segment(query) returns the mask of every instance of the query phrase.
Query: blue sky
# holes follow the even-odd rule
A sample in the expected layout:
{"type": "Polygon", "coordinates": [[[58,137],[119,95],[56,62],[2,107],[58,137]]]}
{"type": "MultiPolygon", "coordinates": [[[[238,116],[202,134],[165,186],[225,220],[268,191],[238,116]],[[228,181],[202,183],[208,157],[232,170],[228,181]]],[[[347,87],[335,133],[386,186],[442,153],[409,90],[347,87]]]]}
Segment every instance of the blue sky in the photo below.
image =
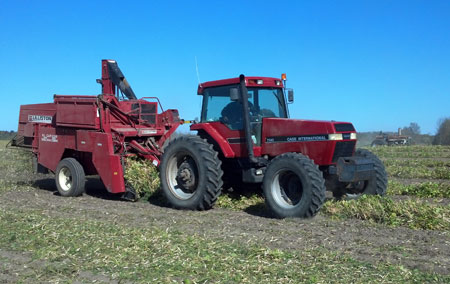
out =
{"type": "Polygon", "coordinates": [[[182,117],[189,120],[199,115],[201,102],[196,93],[198,81],[195,69],[195,56],[198,62],[201,81],[205,81],[235,77],[242,73],[247,75],[279,77],[281,73],[288,73],[288,86],[295,89],[295,103],[289,107],[292,118],[352,121],[358,131],[392,131],[416,121],[424,133],[435,133],[438,119],[450,116],[450,1],[216,1],[48,1],[0,0],[0,76],[2,80],[2,102],[0,117],[0,130],[16,130],[20,104],[51,102],[53,94],[100,94],[100,86],[94,80],[100,77],[100,62],[102,58],[116,59],[138,97],[159,96],[164,108],[178,108],[182,117]]]}

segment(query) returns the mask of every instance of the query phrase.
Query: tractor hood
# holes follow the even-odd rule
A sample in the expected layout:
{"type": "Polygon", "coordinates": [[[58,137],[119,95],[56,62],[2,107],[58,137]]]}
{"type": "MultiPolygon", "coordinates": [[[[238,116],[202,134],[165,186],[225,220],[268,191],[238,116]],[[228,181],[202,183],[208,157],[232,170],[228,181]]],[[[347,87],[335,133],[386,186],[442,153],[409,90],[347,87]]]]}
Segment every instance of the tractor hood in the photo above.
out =
{"type": "MultiPolygon", "coordinates": [[[[271,140],[273,139],[281,141],[283,137],[289,139],[293,142],[298,141],[317,141],[328,140],[328,134],[347,132],[356,132],[352,124],[347,122],[324,121],[312,120],[291,119],[275,118],[264,118],[263,129],[263,137],[271,140]],[[306,138],[309,136],[313,136],[314,137],[306,138]]],[[[264,139],[262,140],[270,143],[264,139]]]]}
{"type": "Polygon", "coordinates": [[[263,123],[261,139],[262,149],[262,155],[266,154],[270,156],[275,156],[287,152],[299,152],[308,156],[320,165],[329,164],[333,159],[333,153],[337,144],[346,149],[343,154],[352,156],[356,142],[356,137],[355,130],[352,124],[347,122],[324,121],[292,119],[274,118],[264,118],[263,123]]]}

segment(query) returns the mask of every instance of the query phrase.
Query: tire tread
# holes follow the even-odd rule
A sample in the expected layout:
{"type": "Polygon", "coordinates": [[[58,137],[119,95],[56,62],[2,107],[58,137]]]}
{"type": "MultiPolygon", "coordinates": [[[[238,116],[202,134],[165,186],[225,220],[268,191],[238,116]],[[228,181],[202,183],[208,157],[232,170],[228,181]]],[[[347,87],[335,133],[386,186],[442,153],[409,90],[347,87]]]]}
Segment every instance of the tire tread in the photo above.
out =
{"type": "MultiPolygon", "coordinates": [[[[202,164],[205,170],[205,181],[206,183],[205,188],[202,193],[203,195],[196,204],[175,204],[169,201],[173,207],[181,209],[201,210],[206,210],[212,208],[217,199],[221,193],[223,182],[222,180],[223,172],[221,168],[221,162],[218,157],[218,153],[213,149],[213,145],[209,144],[206,139],[203,139],[198,136],[191,135],[193,136],[182,136],[176,138],[168,144],[165,150],[165,153],[170,152],[170,148],[178,144],[189,145],[188,148],[192,147],[194,151],[200,153],[200,157],[195,157],[200,160],[199,163],[202,164]]],[[[170,189],[163,189],[168,186],[161,177],[163,191],[166,195],[171,194],[170,189]]],[[[165,169],[161,169],[160,174],[165,169]]],[[[165,159],[164,154],[162,159],[165,159]]]]}
{"type": "MultiPolygon", "coordinates": [[[[302,154],[298,153],[284,153],[274,158],[271,163],[275,163],[281,160],[292,160],[296,162],[304,169],[307,176],[311,183],[311,201],[303,215],[299,215],[294,217],[312,217],[317,214],[323,204],[325,200],[325,181],[323,177],[323,173],[319,169],[317,165],[310,159],[306,156],[302,154]]],[[[272,207],[273,205],[267,202],[267,197],[266,199],[266,203],[278,217],[282,218],[291,216],[283,216],[276,212],[272,207]]]]}

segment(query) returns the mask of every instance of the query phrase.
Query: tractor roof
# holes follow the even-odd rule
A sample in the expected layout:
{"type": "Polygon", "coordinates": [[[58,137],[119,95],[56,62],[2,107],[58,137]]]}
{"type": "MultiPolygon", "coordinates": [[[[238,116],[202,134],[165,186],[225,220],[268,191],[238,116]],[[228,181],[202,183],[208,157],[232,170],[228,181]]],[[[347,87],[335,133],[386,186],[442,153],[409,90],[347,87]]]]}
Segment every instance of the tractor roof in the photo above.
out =
{"type": "MultiPolygon", "coordinates": [[[[283,82],[280,78],[264,77],[245,77],[245,82],[247,87],[268,87],[283,88],[283,82]]],[[[199,84],[198,89],[198,94],[202,94],[205,88],[222,86],[238,84],[240,83],[240,77],[225,79],[222,80],[210,81],[199,84]]]]}

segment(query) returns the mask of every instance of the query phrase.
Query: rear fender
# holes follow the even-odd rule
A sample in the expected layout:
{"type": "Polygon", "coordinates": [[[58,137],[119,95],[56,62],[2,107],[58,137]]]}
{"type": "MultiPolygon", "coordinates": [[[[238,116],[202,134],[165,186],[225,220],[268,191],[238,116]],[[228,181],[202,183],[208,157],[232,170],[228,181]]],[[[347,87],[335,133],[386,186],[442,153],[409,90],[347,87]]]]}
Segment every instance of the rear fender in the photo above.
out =
{"type": "Polygon", "coordinates": [[[230,145],[227,141],[214,127],[209,124],[197,123],[199,124],[194,124],[190,126],[191,130],[197,130],[198,132],[202,132],[202,131],[208,134],[212,139],[212,140],[216,142],[225,158],[233,158],[235,157],[235,153],[230,146],[230,145]]]}

